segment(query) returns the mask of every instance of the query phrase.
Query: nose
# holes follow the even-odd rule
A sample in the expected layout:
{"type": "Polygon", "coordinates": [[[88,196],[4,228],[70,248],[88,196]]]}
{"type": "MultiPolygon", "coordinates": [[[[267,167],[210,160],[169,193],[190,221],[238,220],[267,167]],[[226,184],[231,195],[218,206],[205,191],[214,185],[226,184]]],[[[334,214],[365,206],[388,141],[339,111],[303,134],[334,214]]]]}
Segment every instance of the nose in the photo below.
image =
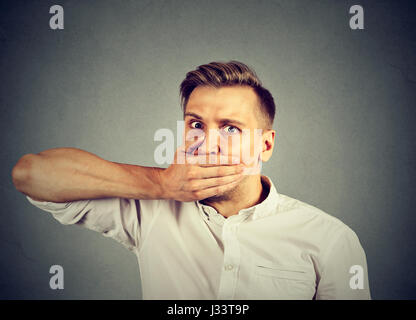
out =
{"type": "Polygon", "coordinates": [[[214,129],[211,129],[207,131],[209,132],[205,132],[202,143],[199,146],[196,151],[197,155],[217,155],[221,152],[220,145],[220,134],[218,130],[214,129]]]}

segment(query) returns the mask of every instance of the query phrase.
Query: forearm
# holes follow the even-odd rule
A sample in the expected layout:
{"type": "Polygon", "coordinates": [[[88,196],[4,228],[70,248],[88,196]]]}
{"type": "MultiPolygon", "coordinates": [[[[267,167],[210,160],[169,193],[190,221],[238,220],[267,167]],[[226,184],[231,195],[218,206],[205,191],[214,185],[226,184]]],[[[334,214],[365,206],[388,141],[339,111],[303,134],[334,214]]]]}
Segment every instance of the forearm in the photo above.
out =
{"type": "Polygon", "coordinates": [[[156,199],[162,197],[159,179],[159,172],[164,169],[117,163],[105,160],[93,154],[83,150],[72,148],[57,148],[44,151],[37,154],[29,154],[22,157],[13,169],[12,174],[14,184],[19,191],[35,199],[56,202],[66,202],[87,199],[114,197],[142,199],[156,199]]]}

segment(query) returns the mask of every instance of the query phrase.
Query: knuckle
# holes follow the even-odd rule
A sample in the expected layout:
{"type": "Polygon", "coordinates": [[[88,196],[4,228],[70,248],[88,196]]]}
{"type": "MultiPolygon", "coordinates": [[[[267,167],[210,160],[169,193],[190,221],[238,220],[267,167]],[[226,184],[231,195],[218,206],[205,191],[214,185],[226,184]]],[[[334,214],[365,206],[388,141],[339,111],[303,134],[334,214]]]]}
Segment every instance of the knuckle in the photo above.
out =
{"type": "Polygon", "coordinates": [[[219,177],[221,178],[217,178],[217,184],[225,184],[227,181],[225,177],[219,177]]]}
{"type": "Polygon", "coordinates": [[[194,181],[190,181],[188,184],[188,186],[189,190],[193,190],[197,189],[197,183],[194,181]]]}
{"type": "Polygon", "coordinates": [[[192,191],[192,194],[194,198],[199,198],[201,196],[201,192],[198,190],[194,191],[192,191]]]}
{"type": "Polygon", "coordinates": [[[194,169],[189,169],[187,173],[187,179],[190,180],[196,178],[196,173],[194,169]]]}
{"type": "Polygon", "coordinates": [[[231,189],[231,188],[235,183],[236,182],[233,182],[229,183],[223,186],[223,191],[225,191],[229,189],[231,189]]]}
{"type": "Polygon", "coordinates": [[[221,176],[226,174],[226,168],[224,167],[220,167],[217,169],[217,173],[220,177],[221,176]]]}

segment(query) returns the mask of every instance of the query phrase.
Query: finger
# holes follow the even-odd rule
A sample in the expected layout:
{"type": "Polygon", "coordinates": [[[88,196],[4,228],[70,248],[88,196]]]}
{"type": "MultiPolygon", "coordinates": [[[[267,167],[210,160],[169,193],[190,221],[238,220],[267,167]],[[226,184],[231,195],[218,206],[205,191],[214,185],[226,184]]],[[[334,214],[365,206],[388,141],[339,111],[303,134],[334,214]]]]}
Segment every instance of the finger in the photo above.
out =
{"type": "Polygon", "coordinates": [[[182,143],[186,152],[192,154],[198,149],[203,142],[205,138],[205,134],[203,130],[199,129],[192,129],[187,132],[187,135],[186,140],[182,141],[182,143]]]}
{"type": "Polygon", "coordinates": [[[199,161],[203,162],[203,160],[194,159],[197,157],[192,154],[194,153],[189,153],[186,145],[182,145],[177,148],[177,149],[174,156],[174,162],[172,163],[179,164],[195,164],[199,161]]]}
{"type": "Polygon", "coordinates": [[[239,174],[234,174],[221,177],[210,178],[206,179],[193,180],[191,183],[189,191],[193,191],[206,189],[212,187],[225,185],[230,183],[233,182],[241,180],[242,174],[243,173],[237,173],[239,174]]]}
{"type": "Polygon", "coordinates": [[[199,165],[196,171],[197,173],[194,177],[194,179],[204,179],[211,178],[220,177],[242,173],[245,169],[244,165],[240,164],[239,165],[227,166],[221,165],[221,166],[199,167],[199,165]]]}
{"type": "Polygon", "coordinates": [[[201,190],[198,191],[198,198],[202,199],[206,199],[206,198],[221,194],[225,192],[230,190],[236,186],[237,186],[240,181],[238,180],[222,186],[218,186],[205,189],[201,190]]]}
{"type": "Polygon", "coordinates": [[[256,175],[261,173],[262,165],[262,160],[260,159],[257,160],[259,161],[252,166],[246,166],[244,169],[243,174],[246,175],[256,175]]]}
{"type": "Polygon", "coordinates": [[[186,145],[181,145],[181,146],[177,148],[174,158],[174,163],[181,164],[205,164],[209,163],[209,158],[205,155],[196,155],[194,154],[194,150],[189,149],[186,145]]]}
{"type": "Polygon", "coordinates": [[[217,166],[221,165],[226,166],[232,166],[240,164],[241,162],[239,157],[225,156],[221,155],[219,156],[214,156],[210,158],[204,163],[198,163],[198,165],[202,167],[217,166]]]}
{"type": "Polygon", "coordinates": [[[226,155],[200,155],[186,154],[186,162],[190,164],[194,164],[203,167],[217,166],[221,165],[228,166],[232,166],[241,163],[240,158],[226,155]]]}

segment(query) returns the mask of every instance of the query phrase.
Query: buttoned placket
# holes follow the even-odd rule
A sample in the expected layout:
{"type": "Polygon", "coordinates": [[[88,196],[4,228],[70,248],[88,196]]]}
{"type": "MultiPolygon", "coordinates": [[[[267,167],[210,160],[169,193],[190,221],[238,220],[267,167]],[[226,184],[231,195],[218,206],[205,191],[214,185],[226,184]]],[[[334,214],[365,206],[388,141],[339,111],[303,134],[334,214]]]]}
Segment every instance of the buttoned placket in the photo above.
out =
{"type": "Polygon", "coordinates": [[[238,281],[238,273],[240,269],[240,261],[241,257],[240,250],[240,246],[237,235],[239,226],[249,215],[255,211],[253,208],[243,209],[236,215],[226,218],[220,214],[213,208],[209,206],[201,205],[201,213],[204,217],[207,220],[222,226],[222,239],[224,250],[224,255],[217,298],[218,299],[233,299],[238,281]]]}
{"type": "Polygon", "coordinates": [[[240,268],[241,255],[240,246],[237,235],[240,223],[241,223],[246,219],[250,212],[246,211],[246,212],[231,216],[224,220],[222,234],[224,249],[224,257],[222,271],[221,273],[219,289],[217,298],[221,300],[234,299],[236,289],[238,281],[238,276],[240,268]]]}

